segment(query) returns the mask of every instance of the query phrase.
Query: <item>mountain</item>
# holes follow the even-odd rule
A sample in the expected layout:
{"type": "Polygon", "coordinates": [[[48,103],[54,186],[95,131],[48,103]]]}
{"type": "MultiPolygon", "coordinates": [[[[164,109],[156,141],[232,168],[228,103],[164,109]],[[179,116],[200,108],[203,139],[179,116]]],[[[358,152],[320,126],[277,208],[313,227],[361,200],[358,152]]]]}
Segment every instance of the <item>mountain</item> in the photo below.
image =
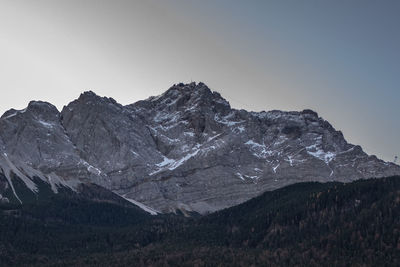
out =
{"type": "Polygon", "coordinates": [[[33,100],[25,110],[9,110],[0,119],[0,166],[2,175],[0,179],[0,191],[3,201],[22,202],[22,191],[29,191],[36,196],[41,194],[38,184],[46,183],[54,194],[63,189],[81,192],[82,185],[89,187],[97,186],[106,189],[154,214],[179,211],[186,212],[209,213],[240,204],[265,192],[299,182],[312,181],[326,182],[333,181],[349,182],[359,179],[400,175],[400,167],[366,154],[361,147],[347,143],[341,132],[337,131],[314,111],[288,112],[281,111],[253,112],[233,109],[219,93],[211,91],[204,83],[176,84],[160,96],[154,97],[125,106],[121,105],[111,98],[101,97],[92,92],[85,92],[76,100],[70,103],[59,112],[52,104],[33,100]]]}
{"type": "Polygon", "coordinates": [[[32,205],[10,205],[0,204],[0,266],[228,266],[400,266],[400,176],[387,178],[360,180],[350,183],[329,182],[325,183],[308,182],[296,184],[265,193],[239,205],[207,215],[188,218],[171,214],[152,216],[136,208],[119,206],[115,204],[86,200],[79,194],[72,200],[56,193],[47,201],[32,205]]]}

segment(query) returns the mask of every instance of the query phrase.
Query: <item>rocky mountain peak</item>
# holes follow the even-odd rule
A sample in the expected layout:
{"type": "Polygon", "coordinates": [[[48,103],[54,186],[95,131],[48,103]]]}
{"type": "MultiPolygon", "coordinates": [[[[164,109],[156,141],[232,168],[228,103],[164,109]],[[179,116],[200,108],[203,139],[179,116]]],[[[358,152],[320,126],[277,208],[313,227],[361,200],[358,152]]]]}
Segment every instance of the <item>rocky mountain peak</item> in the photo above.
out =
{"type": "Polygon", "coordinates": [[[87,105],[89,104],[94,105],[106,104],[111,103],[109,104],[119,105],[113,98],[109,97],[102,97],[98,95],[94,92],[90,90],[89,91],[85,91],[82,93],[80,95],[78,99],[74,101],[69,104],[70,105],[73,103],[77,103],[87,105]]]}
{"type": "Polygon", "coordinates": [[[300,113],[305,114],[307,114],[315,118],[318,118],[319,117],[317,112],[314,111],[310,109],[305,109],[300,113]]]}
{"type": "MultiPolygon", "coordinates": [[[[25,110],[11,110],[5,113],[0,121],[0,137],[6,156],[0,157],[0,167],[4,170],[14,169],[23,173],[36,173],[29,168],[40,171],[44,181],[51,183],[56,176],[58,182],[70,185],[88,182],[97,184],[131,200],[145,204],[159,211],[167,212],[179,209],[204,213],[215,211],[241,203],[267,190],[271,190],[293,183],[307,181],[343,181],[400,174],[400,167],[382,161],[363,152],[361,147],[347,143],[342,133],[312,110],[252,112],[233,109],[219,93],[213,91],[203,83],[180,84],[172,85],[165,93],[123,107],[111,98],[101,97],[91,91],[84,92],[74,101],[65,106],[60,115],[55,107],[45,102],[31,102],[25,110]]],[[[24,176],[28,185],[30,177],[24,176]]]]}
{"type": "Polygon", "coordinates": [[[39,113],[52,112],[57,113],[58,111],[58,110],[55,106],[50,103],[43,101],[30,101],[28,105],[27,109],[33,112],[39,113]]]}
{"type": "Polygon", "coordinates": [[[59,117],[59,112],[57,108],[53,105],[47,102],[41,101],[31,101],[28,105],[27,110],[26,108],[27,113],[30,113],[37,119],[45,121],[58,121],[59,117]]]}
{"type": "Polygon", "coordinates": [[[99,96],[94,92],[92,90],[89,90],[82,92],[79,98],[98,98],[101,96],[99,96]]]}
{"type": "Polygon", "coordinates": [[[230,108],[229,103],[217,92],[211,91],[209,87],[202,82],[198,83],[193,82],[186,84],[182,83],[176,84],[171,87],[164,93],[159,96],[151,97],[146,100],[136,103],[130,106],[141,106],[148,107],[149,105],[156,110],[179,111],[191,111],[211,109],[225,110],[230,108]]]}
{"type": "Polygon", "coordinates": [[[15,117],[23,116],[25,118],[29,117],[32,119],[40,120],[44,120],[46,121],[48,120],[53,121],[58,119],[59,112],[57,108],[53,105],[47,102],[41,101],[30,101],[28,105],[25,109],[19,110],[11,109],[7,111],[2,115],[1,119],[5,119],[7,120],[11,119],[15,117]]]}
{"type": "Polygon", "coordinates": [[[98,95],[92,91],[84,91],[79,97],[79,98],[69,103],[68,105],[64,106],[61,112],[62,123],[66,126],[69,122],[71,118],[75,116],[82,117],[83,120],[89,121],[97,118],[103,114],[113,113],[121,111],[122,107],[123,106],[116,102],[113,98],[103,97],[98,95]]]}

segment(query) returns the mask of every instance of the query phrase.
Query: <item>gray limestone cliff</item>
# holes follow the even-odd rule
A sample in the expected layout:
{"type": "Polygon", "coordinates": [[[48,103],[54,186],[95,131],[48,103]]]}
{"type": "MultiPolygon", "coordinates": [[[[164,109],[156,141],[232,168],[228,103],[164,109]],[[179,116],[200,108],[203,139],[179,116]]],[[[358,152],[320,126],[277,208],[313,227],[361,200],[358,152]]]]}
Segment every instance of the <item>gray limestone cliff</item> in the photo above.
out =
{"type": "Polygon", "coordinates": [[[0,194],[6,189],[13,190],[13,179],[19,179],[33,192],[40,194],[33,177],[38,178],[49,184],[55,193],[60,185],[76,190],[81,183],[94,183],[112,191],[142,207],[162,212],[173,212],[177,209],[206,213],[237,205],[264,192],[298,182],[311,181],[338,181],[347,182],[359,179],[399,175],[400,167],[364,153],[361,147],[347,143],[341,132],[337,131],[314,111],[288,112],[279,111],[259,112],[232,109],[227,101],[219,93],[211,91],[204,83],[176,84],[163,94],[124,107],[111,98],[100,97],[92,92],[85,92],[76,100],[65,106],[61,112],[49,103],[36,101],[30,103],[25,110],[8,110],[0,119],[0,168],[6,179],[0,180],[0,194]]]}

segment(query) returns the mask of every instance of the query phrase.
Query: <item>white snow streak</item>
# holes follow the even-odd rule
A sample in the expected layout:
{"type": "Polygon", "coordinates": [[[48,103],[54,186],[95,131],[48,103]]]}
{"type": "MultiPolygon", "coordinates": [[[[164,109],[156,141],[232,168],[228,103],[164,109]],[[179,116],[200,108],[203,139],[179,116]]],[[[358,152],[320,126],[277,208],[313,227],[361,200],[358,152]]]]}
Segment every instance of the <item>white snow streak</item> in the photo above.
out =
{"type": "Polygon", "coordinates": [[[280,166],[280,163],[277,163],[279,164],[274,167],[273,168],[274,173],[276,173],[277,168],[280,166]]]}
{"type": "Polygon", "coordinates": [[[18,111],[16,111],[16,112],[5,117],[2,119],[8,119],[13,117],[19,114],[21,114],[25,112],[26,112],[26,107],[25,109],[18,111]]]}

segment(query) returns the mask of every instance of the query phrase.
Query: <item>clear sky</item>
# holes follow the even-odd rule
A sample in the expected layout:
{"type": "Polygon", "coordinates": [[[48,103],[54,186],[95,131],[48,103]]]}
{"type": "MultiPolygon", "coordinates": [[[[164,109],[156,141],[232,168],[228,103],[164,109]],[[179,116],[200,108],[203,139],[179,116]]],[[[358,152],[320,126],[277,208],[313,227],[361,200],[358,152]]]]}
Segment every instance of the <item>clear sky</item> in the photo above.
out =
{"type": "Polygon", "coordinates": [[[253,0],[244,1],[224,0],[181,1],[173,0],[152,1],[56,0],[0,0],[0,114],[11,108],[23,109],[30,100],[43,100],[53,103],[59,108],[78,97],[81,92],[90,89],[98,94],[112,97],[122,104],[128,104],[163,92],[173,84],[178,82],[203,81],[213,90],[219,91],[234,107],[257,111],[274,109],[291,110],[313,109],[343,132],[349,142],[361,145],[366,152],[390,161],[400,153],[400,1],[354,0],[319,1],[253,0]]]}

